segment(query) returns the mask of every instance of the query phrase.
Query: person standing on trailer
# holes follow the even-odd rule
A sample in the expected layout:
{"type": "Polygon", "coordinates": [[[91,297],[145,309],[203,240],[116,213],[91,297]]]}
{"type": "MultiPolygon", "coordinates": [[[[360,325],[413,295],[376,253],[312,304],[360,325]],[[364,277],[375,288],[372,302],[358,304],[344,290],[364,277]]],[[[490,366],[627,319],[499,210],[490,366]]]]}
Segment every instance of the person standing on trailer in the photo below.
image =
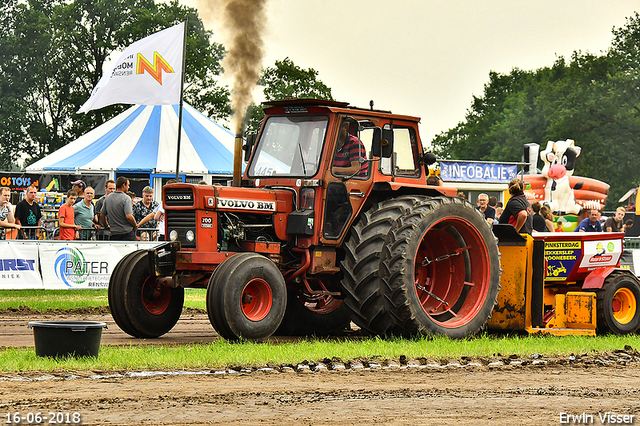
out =
{"type": "Polygon", "coordinates": [[[510,224],[514,226],[519,233],[524,233],[531,234],[533,230],[533,223],[531,207],[524,194],[524,184],[520,179],[516,178],[510,181],[509,186],[509,192],[511,196],[506,205],[500,217],[499,222],[501,224],[510,224]]]}

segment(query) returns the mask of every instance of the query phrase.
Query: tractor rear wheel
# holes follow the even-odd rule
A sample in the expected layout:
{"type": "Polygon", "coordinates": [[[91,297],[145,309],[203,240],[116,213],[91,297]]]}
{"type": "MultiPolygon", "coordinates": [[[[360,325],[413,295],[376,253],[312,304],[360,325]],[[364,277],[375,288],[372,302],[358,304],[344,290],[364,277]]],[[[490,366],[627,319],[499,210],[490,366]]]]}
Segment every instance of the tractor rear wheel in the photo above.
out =
{"type": "Polygon", "coordinates": [[[500,287],[500,256],[495,238],[484,218],[471,204],[457,198],[437,197],[414,206],[396,222],[389,233],[387,242],[382,251],[382,261],[381,276],[396,324],[392,333],[407,336],[423,334],[430,335],[444,335],[454,338],[462,338],[481,331],[492,313],[500,287]]]}
{"type": "Polygon", "coordinates": [[[184,289],[167,287],[159,284],[155,276],[150,273],[148,265],[147,253],[144,249],[129,254],[120,261],[111,276],[108,290],[110,308],[115,321],[121,329],[132,336],[142,338],[156,338],[168,332],[175,326],[181,314],[184,301],[184,289]]]}
{"type": "Polygon", "coordinates": [[[601,290],[597,292],[597,328],[599,332],[609,332],[614,334],[623,335],[636,332],[640,327],[640,310],[637,303],[640,299],[640,285],[635,277],[628,273],[614,272],[606,278],[601,290]]]}
{"type": "Polygon", "coordinates": [[[379,275],[379,271],[381,267],[380,256],[387,234],[398,218],[418,202],[428,200],[425,196],[408,195],[381,201],[362,213],[351,228],[347,239],[344,245],[345,257],[341,264],[341,268],[344,274],[342,285],[346,295],[344,302],[352,312],[352,320],[367,333],[382,335],[389,333],[395,322],[388,309],[388,305],[379,275]]]}
{"type": "MultiPolygon", "coordinates": [[[[349,325],[351,320],[351,312],[342,299],[329,295],[310,294],[304,288],[292,288],[288,291],[286,312],[282,322],[275,334],[285,336],[306,336],[310,335],[323,336],[339,333],[349,325]]],[[[326,288],[336,287],[325,285],[326,288]]],[[[314,289],[313,282],[310,282],[314,289]]]]}
{"type": "Polygon", "coordinates": [[[272,261],[257,253],[239,253],[227,259],[216,268],[209,281],[207,292],[207,311],[212,325],[223,338],[230,340],[237,340],[244,339],[257,340],[266,338],[272,335],[280,324],[285,312],[287,301],[287,293],[285,281],[280,271],[272,261]]]}

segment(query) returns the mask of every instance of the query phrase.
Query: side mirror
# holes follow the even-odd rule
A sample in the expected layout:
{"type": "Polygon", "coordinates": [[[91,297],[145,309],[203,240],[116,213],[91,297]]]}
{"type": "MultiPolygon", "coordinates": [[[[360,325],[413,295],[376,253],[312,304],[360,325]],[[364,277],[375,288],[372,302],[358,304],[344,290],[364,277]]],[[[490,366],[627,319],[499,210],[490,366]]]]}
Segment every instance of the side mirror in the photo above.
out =
{"type": "Polygon", "coordinates": [[[251,133],[249,134],[248,134],[246,139],[246,143],[243,147],[244,151],[244,161],[247,162],[249,161],[253,148],[255,141],[255,134],[251,133]]]}
{"type": "Polygon", "coordinates": [[[423,154],[422,159],[422,163],[428,166],[432,165],[433,164],[437,161],[437,159],[436,155],[431,152],[427,152],[423,154]]]}
{"type": "Polygon", "coordinates": [[[393,131],[376,127],[374,130],[372,142],[372,155],[376,157],[386,158],[390,158],[393,152],[393,131]]]}

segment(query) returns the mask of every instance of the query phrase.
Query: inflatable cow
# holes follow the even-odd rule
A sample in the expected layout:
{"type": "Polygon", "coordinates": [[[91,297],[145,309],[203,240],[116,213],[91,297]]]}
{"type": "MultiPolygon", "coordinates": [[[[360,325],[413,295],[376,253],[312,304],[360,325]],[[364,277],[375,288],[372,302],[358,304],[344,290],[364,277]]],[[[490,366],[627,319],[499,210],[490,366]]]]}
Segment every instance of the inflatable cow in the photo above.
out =
{"type": "Polygon", "coordinates": [[[575,145],[573,140],[569,139],[565,141],[548,141],[546,149],[541,152],[540,156],[544,164],[542,171],[543,176],[547,179],[547,183],[545,187],[545,204],[548,205],[554,214],[559,215],[571,214],[580,215],[582,208],[577,203],[572,189],[570,183],[570,178],[573,174],[576,159],[581,152],[581,148],[575,145]]]}

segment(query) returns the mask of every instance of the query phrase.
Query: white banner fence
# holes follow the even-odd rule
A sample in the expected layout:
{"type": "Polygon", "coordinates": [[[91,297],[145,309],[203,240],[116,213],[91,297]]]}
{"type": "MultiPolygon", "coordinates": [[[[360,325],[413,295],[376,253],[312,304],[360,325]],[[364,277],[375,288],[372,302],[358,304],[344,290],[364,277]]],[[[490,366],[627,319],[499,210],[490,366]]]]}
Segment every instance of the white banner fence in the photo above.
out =
{"type": "MultiPolygon", "coordinates": [[[[93,289],[108,288],[110,276],[117,263],[127,254],[140,249],[148,249],[157,246],[158,242],[139,241],[135,242],[105,241],[40,241],[18,240],[0,240],[0,290],[25,289],[93,289]]],[[[640,238],[625,238],[624,243],[624,250],[621,261],[621,266],[629,269],[636,275],[640,275],[640,238]]]]}
{"type": "Polygon", "coordinates": [[[5,240],[0,242],[0,289],[99,289],[108,287],[110,275],[119,261],[127,254],[140,249],[148,249],[157,246],[159,242],[79,241],[33,241],[5,240]]]}

